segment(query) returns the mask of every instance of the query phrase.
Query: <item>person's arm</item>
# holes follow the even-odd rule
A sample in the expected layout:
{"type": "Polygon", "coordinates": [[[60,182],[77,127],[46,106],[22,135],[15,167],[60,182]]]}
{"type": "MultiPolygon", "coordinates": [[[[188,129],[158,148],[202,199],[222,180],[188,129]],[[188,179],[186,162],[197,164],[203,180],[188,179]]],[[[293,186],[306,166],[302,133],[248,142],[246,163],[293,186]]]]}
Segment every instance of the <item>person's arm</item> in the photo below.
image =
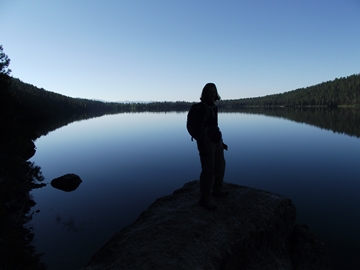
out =
{"type": "MultiPolygon", "coordinates": [[[[218,109],[216,105],[216,124],[218,128],[218,109]]],[[[223,149],[227,151],[228,149],[227,143],[226,145],[222,140],[222,143],[223,149]]]]}

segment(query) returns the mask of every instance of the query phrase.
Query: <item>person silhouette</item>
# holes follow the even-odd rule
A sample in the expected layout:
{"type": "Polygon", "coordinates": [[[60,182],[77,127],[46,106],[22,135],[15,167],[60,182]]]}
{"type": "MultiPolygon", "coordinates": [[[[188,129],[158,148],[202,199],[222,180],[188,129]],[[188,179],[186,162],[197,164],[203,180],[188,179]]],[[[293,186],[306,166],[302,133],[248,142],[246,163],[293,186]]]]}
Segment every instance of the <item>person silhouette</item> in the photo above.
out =
{"type": "Polygon", "coordinates": [[[196,118],[200,120],[197,122],[200,130],[199,135],[195,138],[197,142],[197,146],[199,153],[201,165],[200,184],[200,190],[201,196],[199,201],[199,205],[209,210],[215,210],[216,206],[211,199],[211,195],[214,197],[222,197],[228,195],[229,191],[224,191],[222,187],[226,164],[223,151],[228,149],[227,145],[223,143],[221,131],[218,126],[218,110],[215,104],[216,101],[220,100],[216,85],[213,83],[207,83],[204,87],[200,98],[201,102],[196,111],[196,118]]]}

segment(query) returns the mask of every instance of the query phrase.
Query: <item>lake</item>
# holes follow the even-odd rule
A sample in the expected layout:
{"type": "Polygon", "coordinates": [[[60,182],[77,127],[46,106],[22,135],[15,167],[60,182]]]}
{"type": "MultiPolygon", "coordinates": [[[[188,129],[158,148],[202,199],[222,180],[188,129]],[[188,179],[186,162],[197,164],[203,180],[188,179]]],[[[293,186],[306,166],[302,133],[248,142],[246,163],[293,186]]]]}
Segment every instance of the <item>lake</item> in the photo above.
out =
{"type": "MultiPolygon", "coordinates": [[[[193,143],[185,128],[186,113],[130,113],[105,116],[73,123],[49,133],[36,141],[37,152],[31,160],[42,169],[45,184],[66,173],[76,173],[83,181],[75,191],[66,192],[53,188],[50,184],[31,193],[36,203],[32,210],[37,211],[28,225],[35,235],[33,242],[37,252],[44,253],[43,260],[51,269],[77,269],[87,264],[93,254],[121,229],[135,221],[142,211],[158,198],[170,194],[188,182],[199,178],[200,163],[195,140],[193,143]]],[[[360,269],[360,203],[360,171],[359,167],[360,151],[360,138],[337,133],[306,124],[269,116],[239,113],[220,113],[219,125],[223,133],[223,139],[230,149],[225,154],[227,165],[224,181],[270,191],[292,199],[297,209],[297,223],[306,223],[326,245],[335,269],[360,269]]]]}

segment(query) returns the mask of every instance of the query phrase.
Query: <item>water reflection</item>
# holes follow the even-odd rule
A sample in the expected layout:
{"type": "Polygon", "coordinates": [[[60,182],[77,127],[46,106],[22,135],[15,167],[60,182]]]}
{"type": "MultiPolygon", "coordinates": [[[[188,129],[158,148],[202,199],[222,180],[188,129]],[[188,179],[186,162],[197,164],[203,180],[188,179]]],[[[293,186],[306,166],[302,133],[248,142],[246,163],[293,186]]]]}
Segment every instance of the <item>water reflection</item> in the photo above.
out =
{"type": "MultiPolygon", "coordinates": [[[[44,179],[41,172],[41,168],[32,162],[24,161],[12,153],[8,153],[6,163],[1,158],[0,167],[0,221],[0,269],[45,269],[45,265],[39,261],[44,253],[39,253],[32,242],[35,235],[33,226],[26,226],[39,211],[31,210],[36,204],[32,196],[29,195],[30,189],[38,188],[44,186],[40,182],[44,179]],[[3,167],[4,163],[8,166],[3,167]]],[[[0,156],[6,153],[1,151],[0,156]]]]}
{"type": "Polygon", "coordinates": [[[261,108],[253,107],[255,108],[249,108],[237,110],[239,112],[249,114],[257,114],[288,119],[300,123],[304,123],[324,129],[330,130],[334,132],[351,136],[360,137],[360,110],[357,108],[328,108],[324,107],[314,108],[293,108],[289,107],[261,108]]]}
{"type": "MultiPolygon", "coordinates": [[[[51,133],[37,141],[38,150],[34,158],[42,167],[47,180],[70,171],[76,171],[86,183],[71,193],[48,187],[32,192],[42,212],[34,218],[35,241],[40,251],[47,251],[43,259],[55,269],[76,269],[87,263],[92,255],[117,231],[133,222],[156,198],[170,194],[186,182],[197,179],[200,170],[196,145],[191,140],[185,129],[186,113],[153,114],[145,113],[113,115],[75,123],[51,133]],[[64,233],[57,227],[48,226],[54,221],[54,210],[57,214],[55,219],[64,233]],[[62,256],[53,256],[59,248],[62,256]],[[81,134],[85,129],[88,135],[84,138],[81,134]],[[63,257],[70,259],[64,262],[63,257]]],[[[346,236],[339,240],[340,231],[346,231],[344,223],[351,222],[356,228],[360,223],[358,218],[349,218],[348,211],[339,212],[337,206],[341,205],[341,209],[349,209],[356,205],[352,212],[356,217],[360,210],[360,202],[358,196],[360,174],[356,162],[360,157],[359,139],[335,135],[330,132],[312,127],[316,123],[323,125],[322,121],[334,113],[325,111],[326,117],[310,111],[291,111],[287,114],[274,110],[269,110],[265,114],[272,117],[265,117],[256,112],[219,114],[219,123],[229,148],[226,159],[228,163],[225,181],[231,182],[272,191],[293,199],[298,209],[299,220],[308,224],[331,249],[332,258],[340,258],[347,255],[346,260],[352,264],[356,261],[355,254],[360,247],[345,248],[350,241],[346,236]],[[298,125],[283,118],[313,125],[298,125]],[[340,220],[334,225],[333,219],[340,220]]],[[[352,126],[358,114],[341,113],[326,121],[326,129],[351,132],[357,131],[352,126]],[[348,124],[340,123],[345,119],[350,119],[348,124]]],[[[354,228],[350,232],[360,242],[354,228]]]]}
{"type": "Polygon", "coordinates": [[[75,220],[73,216],[68,216],[67,218],[63,218],[59,215],[61,214],[57,214],[55,221],[68,231],[75,233],[79,233],[80,232],[85,231],[85,226],[86,224],[77,225],[75,224],[75,220]]]}

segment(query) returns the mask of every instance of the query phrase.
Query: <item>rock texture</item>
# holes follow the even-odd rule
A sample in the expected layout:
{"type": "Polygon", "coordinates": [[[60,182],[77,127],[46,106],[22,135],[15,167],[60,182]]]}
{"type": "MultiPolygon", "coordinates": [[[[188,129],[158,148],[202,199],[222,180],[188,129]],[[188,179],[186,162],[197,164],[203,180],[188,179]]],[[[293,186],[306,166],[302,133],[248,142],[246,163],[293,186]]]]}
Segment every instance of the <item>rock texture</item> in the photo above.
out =
{"type": "Polygon", "coordinates": [[[111,240],[95,254],[85,269],[209,269],[332,269],[324,246],[305,225],[299,225],[295,224],[296,210],[291,200],[269,192],[231,184],[224,184],[229,191],[228,197],[214,199],[218,206],[215,211],[208,211],[198,205],[199,193],[199,184],[197,180],[188,183],[171,195],[156,200],[134,223],[115,234],[111,240]]]}
{"type": "Polygon", "coordinates": [[[82,181],[80,177],[78,175],[71,173],[70,173],[57,178],[56,178],[51,181],[51,186],[60,190],[67,191],[65,192],[70,192],[76,190],[82,181]]]}

